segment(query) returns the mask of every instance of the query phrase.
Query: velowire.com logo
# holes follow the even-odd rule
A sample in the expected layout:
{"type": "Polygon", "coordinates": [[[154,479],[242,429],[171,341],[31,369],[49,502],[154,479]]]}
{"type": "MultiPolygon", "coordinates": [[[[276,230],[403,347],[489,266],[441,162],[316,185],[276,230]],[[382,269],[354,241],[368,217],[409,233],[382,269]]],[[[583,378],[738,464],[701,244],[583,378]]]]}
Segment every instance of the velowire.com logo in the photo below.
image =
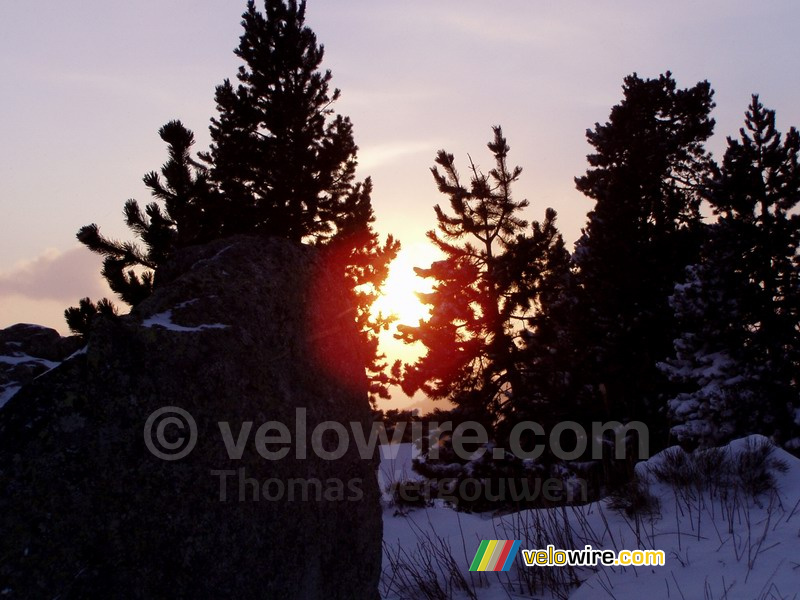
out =
{"type": "Polygon", "coordinates": [[[470,571],[484,571],[507,572],[509,571],[520,546],[520,541],[516,540],[482,540],[470,567],[470,571]]]}

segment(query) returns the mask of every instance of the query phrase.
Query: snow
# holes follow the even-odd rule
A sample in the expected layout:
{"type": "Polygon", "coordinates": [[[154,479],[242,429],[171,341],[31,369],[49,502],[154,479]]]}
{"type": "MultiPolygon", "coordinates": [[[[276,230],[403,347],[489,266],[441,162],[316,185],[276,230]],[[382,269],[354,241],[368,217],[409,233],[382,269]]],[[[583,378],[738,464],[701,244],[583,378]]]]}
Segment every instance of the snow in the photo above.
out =
{"type": "Polygon", "coordinates": [[[89,353],[88,352],[88,344],[74,352],[65,359],[65,360],[69,360],[75,357],[89,353]]]}
{"type": "Polygon", "coordinates": [[[232,248],[235,244],[231,244],[224,247],[217,252],[211,257],[198,260],[193,266],[192,269],[202,264],[213,262],[220,258],[223,254],[232,248]]]}
{"type": "MultiPolygon", "coordinates": [[[[0,355],[0,363],[15,365],[30,363],[37,363],[47,369],[33,379],[37,379],[48,373],[62,364],[62,362],[54,361],[32,356],[21,352],[16,352],[11,355],[0,355]]],[[[18,385],[8,385],[6,388],[0,387],[0,409],[22,388],[18,385]]],[[[65,361],[77,356],[87,353],[88,346],[84,346],[65,359],[65,361]]],[[[34,328],[39,326],[30,326],[34,328]]]]}
{"type": "MultiPolygon", "coordinates": [[[[9,355],[0,355],[0,363],[11,365],[18,365],[31,363],[35,363],[46,368],[43,372],[36,376],[35,379],[51,371],[62,363],[33,356],[20,352],[15,352],[9,355]]],[[[21,386],[13,384],[4,387],[0,387],[0,409],[17,393],[21,386]]]]}
{"type": "Polygon", "coordinates": [[[378,476],[379,484],[381,488],[383,501],[387,503],[391,501],[391,494],[388,487],[397,482],[412,480],[419,480],[423,478],[411,469],[412,459],[419,455],[418,449],[413,444],[407,443],[402,444],[389,444],[380,446],[381,461],[378,476]]]}
{"type": "Polygon", "coordinates": [[[0,363],[15,365],[30,362],[37,362],[49,369],[53,369],[61,363],[57,362],[51,361],[45,359],[32,356],[20,352],[13,355],[0,355],[0,363]]]}
{"type": "Polygon", "coordinates": [[[21,389],[21,386],[16,386],[12,385],[1,390],[0,391],[0,409],[21,389]]]}
{"type": "MultiPolygon", "coordinates": [[[[772,448],[774,488],[755,496],[716,473],[729,464],[733,472],[766,439],[757,435],[731,442],[715,454],[707,454],[706,468],[713,474],[684,489],[661,481],[658,477],[681,450],[670,448],[637,465],[637,472],[660,504],[651,515],[641,513],[630,518],[610,507],[608,499],[578,507],[529,510],[503,515],[459,513],[437,501],[432,507],[400,510],[384,495],[384,552],[381,591],[384,600],[440,598],[492,600],[515,598],[552,598],[633,600],[667,598],[687,600],[705,598],[751,599],[794,598],[800,582],[800,460],[780,449],[772,448]],[[586,543],[597,549],[654,549],[666,552],[665,567],[524,567],[520,552],[510,573],[471,573],[467,571],[481,539],[522,539],[522,548],[533,549],[552,543],[558,548],[582,548],[586,543]],[[524,583],[551,578],[564,583],[557,593],[539,588],[532,591],[524,583]],[[431,585],[435,579],[444,595],[426,595],[416,584],[431,585]],[[414,571],[422,577],[418,579],[401,577],[414,571]],[[458,587],[462,580],[472,589],[469,593],[458,587]],[[453,559],[449,568],[444,555],[453,559]],[[452,565],[461,572],[454,576],[452,565]]],[[[409,443],[382,449],[381,486],[406,475],[414,477],[410,464],[415,452],[409,443]]]]}
{"type": "MultiPolygon", "coordinates": [[[[21,352],[17,352],[11,355],[6,355],[0,356],[0,363],[15,365],[33,362],[43,366],[47,369],[33,379],[37,379],[48,373],[62,364],[62,362],[54,361],[28,355],[21,352]]],[[[22,388],[18,385],[10,385],[4,388],[0,387],[0,409],[22,388]]],[[[73,353],[65,359],[65,361],[77,356],[88,353],[88,344],[73,353]]]]}
{"type": "MultiPolygon", "coordinates": [[[[197,332],[208,329],[224,329],[230,326],[218,323],[212,324],[204,324],[192,327],[183,326],[172,322],[172,309],[163,312],[156,314],[143,321],[142,326],[149,328],[159,326],[171,331],[182,332],[197,332]]],[[[183,302],[178,308],[187,304],[183,302]]]]}
{"type": "Polygon", "coordinates": [[[176,309],[180,309],[193,304],[197,302],[199,300],[197,298],[193,299],[192,299],[182,302],[175,306],[176,309]]]}

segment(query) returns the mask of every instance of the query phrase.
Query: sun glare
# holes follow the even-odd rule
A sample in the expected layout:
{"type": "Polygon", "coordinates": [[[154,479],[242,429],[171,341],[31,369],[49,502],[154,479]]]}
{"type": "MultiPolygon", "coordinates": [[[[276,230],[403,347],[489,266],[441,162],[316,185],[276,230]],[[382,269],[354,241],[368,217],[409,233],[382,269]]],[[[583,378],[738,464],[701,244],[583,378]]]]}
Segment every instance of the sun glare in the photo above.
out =
{"type": "MultiPolygon", "coordinates": [[[[379,352],[385,354],[388,364],[392,364],[398,360],[407,364],[413,363],[425,353],[425,348],[421,343],[407,344],[395,338],[398,325],[418,325],[420,320],[426,320],[429,316],[429,308],[420,301],[415,293],[431,291],[431,282],[417,276],[414,271],[414,267],[426,267],[441,257],[437,250],[428,244],[419,243],[414,245],[405,244],[392,263],[381,296],[377,298],[372,307],[373,314],[395,315],[396,319],[387,330],[382,331],[379,335],[379,352]]],[[[391,390],[392,400],[381,400],[381,408],[405,408],[427,402],[420,391],[412,398],[407,397],[397,386],[391,390]]]]}
{"type": "Polygon", "coordinates": [[[389,274],[383,288],[381,296],[373,303],[373,312],[396,316],[395,324],[417,325],[421,319],[426,319],[429,315],[429,308],[422,303],[415,293],[430,290],[429,283],[415,274],[414,267],[427,266],[433,259],[425,256],[430,255],[430,251],[425,252],[425,246],[420,246],[401,250],[390,266],[389,274]]]}

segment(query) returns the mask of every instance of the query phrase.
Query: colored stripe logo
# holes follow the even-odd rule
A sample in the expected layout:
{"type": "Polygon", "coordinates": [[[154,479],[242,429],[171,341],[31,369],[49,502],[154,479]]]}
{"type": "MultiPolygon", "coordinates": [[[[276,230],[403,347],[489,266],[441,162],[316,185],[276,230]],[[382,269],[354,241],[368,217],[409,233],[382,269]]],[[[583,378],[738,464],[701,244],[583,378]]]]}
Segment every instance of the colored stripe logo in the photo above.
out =
{"type": "Polygon", "coordinates": [[[485,571],[508,572],[519,549],[520,541],[516,540],[482,540],[470,567],[469,571],[485,571]]]}

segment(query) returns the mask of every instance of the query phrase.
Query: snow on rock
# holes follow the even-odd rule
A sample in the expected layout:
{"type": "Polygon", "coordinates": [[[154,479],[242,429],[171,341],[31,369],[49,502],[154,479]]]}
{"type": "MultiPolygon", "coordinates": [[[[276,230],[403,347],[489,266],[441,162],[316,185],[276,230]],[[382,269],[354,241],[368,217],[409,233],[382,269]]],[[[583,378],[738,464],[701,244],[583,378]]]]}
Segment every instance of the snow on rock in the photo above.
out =
{"type": "Polygon", "coordinates": [[[81,348],[69,355],[65,360],[68,360],[81,355],[87,354],[88,350],[88,343],[81,348]]]}
{"type": "Polygon", "coordinates": [[[197,332],[209,329],[223,329],[228,328],[228,325],[219,323],[209,324],[203,324],[198,326],[188,327],[177,324],[172,321],[172,310],[169,310],[153,315],[142,322],[142,326],[149,328],[156,327],[162,327],[168,330],[178,332],[197,332]]]}
{"type": "Polygon", "coordinates": [[[55,368],[60,363],[22,353],[16,353],[13,355],[0,356],[0,363],[3,363],[11,365],[17,365],[30,362],[35,362],[49,369],[55,368]]]}
{"type": "Polygon", "coordinates": [[[0,409],[22,388],[20,386],[11,385],[0,390],[0,409]]]}
{"type": "Polygon", "coordinates": [[[24,385],[57,367],[69,354],[74,352],[83,342],[77,337],[62,338],[57,331],[37,325],[21,323],[0,330],[0,407],[4,406],[24,385]]]}

